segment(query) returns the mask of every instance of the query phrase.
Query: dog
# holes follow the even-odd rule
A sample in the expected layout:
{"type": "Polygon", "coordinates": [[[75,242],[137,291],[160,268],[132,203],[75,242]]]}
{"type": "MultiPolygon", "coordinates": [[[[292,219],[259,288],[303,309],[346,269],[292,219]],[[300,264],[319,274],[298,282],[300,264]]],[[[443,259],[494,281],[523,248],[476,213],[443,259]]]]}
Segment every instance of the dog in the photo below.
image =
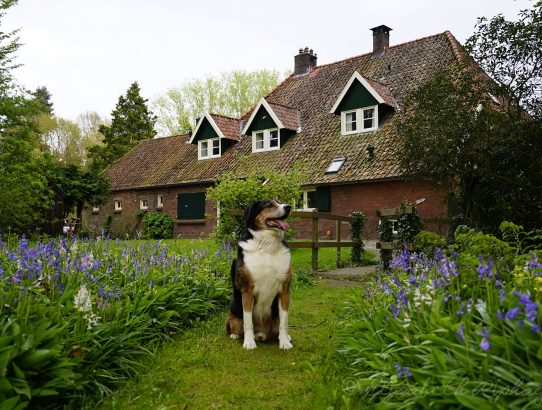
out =
{"type": "Polygon", "coordinates": [[[233,298],[226,323],[226,332],[232,340],[244,336],[243,348],[250,350],[257,348],[256,341],[278,340],[280,349],[288,350],[293,347],[288,331],[288,313],[290,298],[290,287],[292,275],[290,250],[284,240],[284,234],[289,225],[284,221],[290,214],[291,206],[269,200],[256,202],[245,209],[244,216],[246,223],[246,235],[238,242],[238,257],[232,261],[231,276],[233,288],[233,298]]]}

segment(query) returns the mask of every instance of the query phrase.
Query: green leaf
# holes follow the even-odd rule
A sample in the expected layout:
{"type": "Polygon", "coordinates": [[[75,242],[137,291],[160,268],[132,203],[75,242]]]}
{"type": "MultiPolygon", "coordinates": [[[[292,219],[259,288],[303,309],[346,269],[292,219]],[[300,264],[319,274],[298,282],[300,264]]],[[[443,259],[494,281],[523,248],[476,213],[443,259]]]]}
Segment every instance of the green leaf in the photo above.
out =
{"type": "Polygon", "coordinates": [[[480,397],[473,396],[461,394],[455,394],[456,399],[464,406],[469,409],[478,410],[493,410],[494,406],[485,399],[480,397]]]}
{"type": "Polygon", "coordinates": [[[33,367],[39,366],[55,358],[58,354],[57,350],[44,349],[38,349],[25,356],[21,358],[19,364],[22,369],[35,368],[33,367]]]}
{"type": "Polygon", "coordinates": [[[432,348],[431,351],[430,357],[432,363],[439,372],[446,372],[448,371],[446,363],[446,356],[436,348],[432,348]]]}
{"type": "Polygon", "coordinates": [[[13,410],[17,408],[18,404],[20,404],[20,400],[18,396],[16,396],[8,399],[2,402],[0,402],[0,410],[13,410]]]}

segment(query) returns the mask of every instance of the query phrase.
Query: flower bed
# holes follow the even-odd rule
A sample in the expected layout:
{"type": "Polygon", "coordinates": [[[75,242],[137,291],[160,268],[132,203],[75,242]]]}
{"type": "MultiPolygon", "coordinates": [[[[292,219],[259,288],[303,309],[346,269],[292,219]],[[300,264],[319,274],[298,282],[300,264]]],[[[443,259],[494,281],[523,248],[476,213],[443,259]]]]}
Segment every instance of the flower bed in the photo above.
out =
{"type": "Polygon", "coordinates": [[[175,254],[159,242],[144,242],[131,248],[105,240],[85,241],[64,239],[32,245],[23,238],[14,248],[0,241],[0,400],[3,409],[20,408],[38,403],[42,407],[79,403],[107,395],[116,384],[138,374],[142,369],[141,359],[150,354],[160,341],[177,334],[192,323],[226,306],[228,294],[225,278],[231,262],[231,249],[225,246],[215,251],[192,249],[184,255],[175,254]]]}
{"type": "Polygon", "coordinates": [[[391,272],[380,272],[349,305],[348,315],[342,335],[342,346],[336,356],[345,394],[352,399],[381,408],[469,408],[473,409],[500,408],[542,408],[542,337],[539,305],[542,300],[542,264],[539,260],[540,251],[532,251],[525,255],[518,255],[519,247],[486,235],[470,231],[459,236],[455,251],[437,249],[432,258],[405,250],[393,259],[391,272]]]}

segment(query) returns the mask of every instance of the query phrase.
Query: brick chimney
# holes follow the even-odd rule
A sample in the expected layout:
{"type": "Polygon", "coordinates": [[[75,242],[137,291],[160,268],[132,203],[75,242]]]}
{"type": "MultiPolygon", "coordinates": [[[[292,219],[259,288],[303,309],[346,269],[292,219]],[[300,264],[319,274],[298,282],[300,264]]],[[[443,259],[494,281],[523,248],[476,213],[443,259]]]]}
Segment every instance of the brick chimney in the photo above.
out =
{"type": "Polygon", "coordinates": [[[373,32],[373,47],[372,58],[377,58],[384,54],[389,47],[389,33],[392,29],[385,25],[381,25],[371,29],[373,32]]]}
{"type": "Polygon", "coordinates": [[[299,54],[294,57],[295,63],[294,71],[294,75],[300,75],[308,73],[312,69],[317,66],[317,57],[316,53],[314,53],[312,49],[305,47],[304,49],[302,48],[299,49],[299,54]]]}

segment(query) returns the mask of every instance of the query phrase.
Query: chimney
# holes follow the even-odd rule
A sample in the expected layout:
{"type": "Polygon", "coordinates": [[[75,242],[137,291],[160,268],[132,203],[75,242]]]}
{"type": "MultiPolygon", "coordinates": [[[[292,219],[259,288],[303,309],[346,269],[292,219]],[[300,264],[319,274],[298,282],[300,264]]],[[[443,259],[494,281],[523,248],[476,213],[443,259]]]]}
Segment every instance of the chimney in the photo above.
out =
{"type": "Polygon", "coordinates": [[[299,49],[299,54],[294,57],[295,60],[294,75],[299,75],[306,74],[317,65],[317,57],[316,53],[313,53],[313,50],[306,47],[304,49],[302,48],[299,49]]]}
{"type": "Polygon", "coordinates": [[[373,47],[372,58],[377,58],[384,54],[389,47],[389,33],[392,29],[385,25],[381,25],[371,29],[373,32],[373,47]]]}

